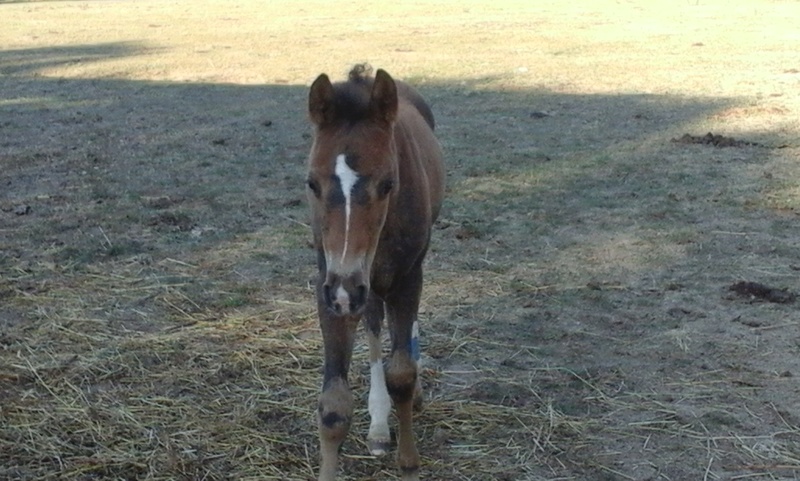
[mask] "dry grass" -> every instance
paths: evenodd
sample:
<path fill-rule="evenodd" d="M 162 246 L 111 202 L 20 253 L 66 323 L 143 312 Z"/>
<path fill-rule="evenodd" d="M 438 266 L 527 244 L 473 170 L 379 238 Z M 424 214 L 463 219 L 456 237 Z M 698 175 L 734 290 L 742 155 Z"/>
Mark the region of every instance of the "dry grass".
<path fill-rule="evenodd" d="M 143 275 L 142 265 L 114 263 L 79 273 L 59 272 L 52 275 L 54 289 L 36 288 L 14 293 L 15 302 L 48 308 L 38 310 L 38 319 L 21 333 L 3 335 L 7 364 L 0 374 L 4 389 L 2 445 L 5 459 L 4 477 L 33 479 L 310 479 L 316 465 L 313 408 L 319 383 L 320 347 L 308 292 L 283 290 L 281 300 L 250 303 L 245 309 L 202 309 L 184 292 L 184 287 L 204 276 L 207 268 L 167 259 L 158 266 L 163 275 Z M 562 451 L 553 441 L 581 435 L 583 422 L 562 416 L 531 390 L 530 410 L 520 410 L 511 405 L 431 398 L 427 410 L 419 417 L 418 432 L 425 450 L 428 471 L 454 477 L 480 472 L 484 479 L 508 479 L 542 463 L 555 462 Z M 164 329 L 153 331 L 145 324 L 109 321 L 102 313 L 88 318 L 85 307 L 104 303 L 100 299 L 114 298 L 118 304 L 141 303 L 143 298 L 165 307 Z M 358 447 L 348 446 L 345 463 L 350 469 L 349 479 L 370 479 L 391 470 L 391 463 L 380 463 L 381 473 L 368 471 L 376 466 L 355 453 L 367 451 L 358 437 Z M 428 348 L 442 357 L 480 343 L 479 339 L 434 337 Z M 425 374 L 430 389 L 446 382 L 451 372 L 430 370 Z M 354 432 L 365 434 L 369 416 L 362 402 Z M 353 377 L 354 388 L 364 397 L 368 373 L 362 370 Z M 212 287 L 221 299 L 229 293 L 223 285 Z M 356 361 L 367 365 L 363 348 L 356 353 Z M 20 285 L 23 275 L 8 280 L 10 284 Z M 502 446 L 486 441 L 503 437 Z"/>
<path fill-rule="evenodd" d="M 309 405 L 303 401 L 316 392 L 316 375 L 319 359 L 315 343 L 305 339 L 314 327 L 308 312 L 275 304 L 255 312 L 238 311 L 214 312 L 199 309 L 183 288 L 196 279 L 198 271 L 184 262 L 165 261 L 163 276 L 143 275 L 141 265 L 112 265 L 96 272 L 60 273 L 56 289 L 36 289 L 20 295 L 20 301 L 49 308 L 39 311 L 39 321 L 25 331 L 24 336 L 3 339 L 7 354 L 16 353 L 16 360 L 4 368 L 2 380 L 20 396 L 14 404 L 3 403 L 5 452 L 13 462 L 5 464 L 6 476 L 42 479 L 85 479 L 92 476 L 113 479 L 212 479 L 256 477 L 285 480 L 285 472 L 298 472 L 296 456 L 303 454 L 301 445 L 289 445 L 281 433 L 262 428 L 278 422 L 282 430 L 296 429 L 308 433 Z M 163 306 L 169 317 L 157 331 L 145 323 L 108 320 L 104 312 L 88 318 L 85 306 L 102 304 L 100 298 L 113 298 L 119 304 L 155 303 Z M 233 464 L 252 465 L 260 471 L 237 470 L 227 475 Z M 279 333 L 265 332 L 265 316 Z"/>
<path fill-rule="evenodd" d="M 80 273 L 58 272 L 49 277 L 54 288 L 35 286 L 12 295 L 15 302 L 37 308 L 37 319 L 22 330 L 2 336 L 6 363 L 0 377 L 4 388 L 2 444 L 5 477 L 27 479 L 312 479 L 316 464 L 313 409 L 318 391 L 320 358 L 316 322 L 307 289 L 283 290 L 280 299 L 249 301 L 244 308 L 200 308 L 183 288 L 209 275 L 209 266 L 167 259 L 158 265 L 161 275 L 144 275 L 139 263 L 114 263 Z M 720 458 L 739 460 L 736 469 L 766 475 L 800 469 L 800 430 L 786 421 L 767 435 L 717 434 L 703 423 L 738 423 L 727 415 L 728 405 L 705 402 L 702 412 L 681 412 L 661 394 L 621 394 L 619 387 L 563 367 L 541 367 L 511 377 L 480 367 L 481 353 L 498 348 L 512 358 L 536 347 L 493 341 L 457 332 L 426 335 L 425 350 L 434 361 L 456 357 L 474 360 L 472 366 L 453 369 L 427 369 L 424 374 L 428 396 L 426 409 L 416 420 L 426 472 L 434 479 L 539 479 L 544 471 L 550 479 L 574 479 L 563 474 L 577 468 L 611 479 L 639 479 L 636 473 L 658 473 L 654 463 L 620 467 L 610 460 L 618 455 L 611 446 L 596 452 L 612 435 L 629 440 L 654 456 L 661 443 L 678 438 L 685 450 L 706 453 L 709 472 Z M 343 479 L 394 479 L 393 462 L 364 456 L 368 416 L 364 401 L 360 403 L 351 441 L 345 447 Z M 88 316 L 87 309 L 111 297 L 119 304 L 150 302 L 164 306 L 163 329 L 150 331 L 149 324 L 113 322 L 102 313 Z M 538 386 L 544 383 L 577 385 L 581 403 L 600 416 L 566 415 Z M 712 373 L 705 378 L 690 380 L 667 389 L 710 401 L 727 392 L 726 382 Z M 365 399 L 368 375 L 365 349 L 356 350 L 353 384 L 359 398 Z M 432 285 L 430 296 L 447 305 L 448 292 L 470 292 L 469 278 L 456 283 L 451 279 L 445 292 Z M 236 287 L 219 283 L 210 288 L 223 300 Z M 24 274 L 6 281 L 20 286 Z"/>

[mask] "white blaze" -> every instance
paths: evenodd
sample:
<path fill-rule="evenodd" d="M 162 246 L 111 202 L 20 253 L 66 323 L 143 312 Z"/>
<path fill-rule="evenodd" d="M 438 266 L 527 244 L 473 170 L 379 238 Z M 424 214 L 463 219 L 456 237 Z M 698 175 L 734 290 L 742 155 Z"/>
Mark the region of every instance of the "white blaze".
<path fill-rule="evenodd" d="M 339 154 L 336 159 L 335 174 L 339 180 L 340 184 L 345 200 L 345 237 L 342 255 L 342 262 L 347 252 L 350 224 L 351 202 L 352 191 L 359 178 L 358 173 L 349 167 L 346 162 L 346 156 L 343 154 Z"/>

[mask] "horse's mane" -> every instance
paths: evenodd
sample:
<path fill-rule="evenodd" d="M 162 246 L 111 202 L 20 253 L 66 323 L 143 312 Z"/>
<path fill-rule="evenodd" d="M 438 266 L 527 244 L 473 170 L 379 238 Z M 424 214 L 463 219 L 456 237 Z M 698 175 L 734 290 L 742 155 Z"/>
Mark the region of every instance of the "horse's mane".
<path fill-rule="evenodd" d="M 371 65 L 365 63 L 363 64 L 358 64 L 354 65 L 348 74 L 348 81 L 355 83 L 372 83 L 372 69 Z"/>
<path fill-rule="evenodd" d="M 349 124 L 354 124 L 367 118 L 369 113 L 368 110 L 371 89 L 373 82 L 371 75 L 371 68 L 365 64 L 360 64 L 353 67 L 348 75 L 348 80 L 344 82 L 338 82 L 333 84 L 334 92 L 334 102 L 336 115 L 338 119 Z"/>
<path fill-rule="evenodd" d="M 348 81 L 334 84 L 336 112 L 342 120 L 352 124 L 362 120 L 367 117 L 371 89 L 374 81 L 372 74 L 372 68 L 368 63 L 354 65 L 348 74 Z M 435 126 L 433 114 L 430 108 L 418 92 L 406 83 L 399 81 L 395 81 L 400 99 L 411 103 L 433 130 Z"/>

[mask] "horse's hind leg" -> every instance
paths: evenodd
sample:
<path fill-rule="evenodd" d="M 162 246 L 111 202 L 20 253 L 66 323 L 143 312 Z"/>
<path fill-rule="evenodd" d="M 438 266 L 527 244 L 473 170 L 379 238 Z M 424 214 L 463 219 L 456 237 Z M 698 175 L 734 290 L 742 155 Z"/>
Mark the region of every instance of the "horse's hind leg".
<path fill-rule="evenodd" d="M 418 264 L 386 299 L 386 309 L 392 341 L 391 353 L 388 360 L 386 371 L 387 387 L 395 406 L 398 423 L 398 444 L 397 461 L 402 473 L 402 481 L 418 481 L 420 460 L 416 446 L 412 426 L 414 398 L 418 388 L 417 364 L 412 353 L 412 327 L 416 321 L 422 285 L 422 267 Z"/>
<path fill-rule="evenodd" d="M 391 441 L 388 420 L 392 405 L 386 385 L 386 381 L 382 356 L 381 329 L 384 316 L 384 304 L 382 300 L 370 292 L 364 319 L 369 349 L 370 377 L 370 386 L 368 403 L 371 420 L 369 432 L 367 437 L 370 453 L 377 456 L 386 454 L 389 449 Z"/>

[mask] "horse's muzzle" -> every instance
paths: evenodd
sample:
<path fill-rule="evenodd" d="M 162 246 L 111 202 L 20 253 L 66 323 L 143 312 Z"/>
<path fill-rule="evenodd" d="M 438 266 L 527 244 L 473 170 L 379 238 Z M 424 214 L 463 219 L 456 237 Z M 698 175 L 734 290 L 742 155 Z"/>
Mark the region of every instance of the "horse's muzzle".
<path fill-rule="evenodd" d="M 326 306 L 334 313 L 338 315 L 356 315 L 362 312 L 366 304 L 367 299 L 368 287 L 363 279 L 363 275 L 359 272 L 343 276 L 334 273 L 328 272 L 326 276 L 326 281 L 323 286 L 323 296 Z"/>

